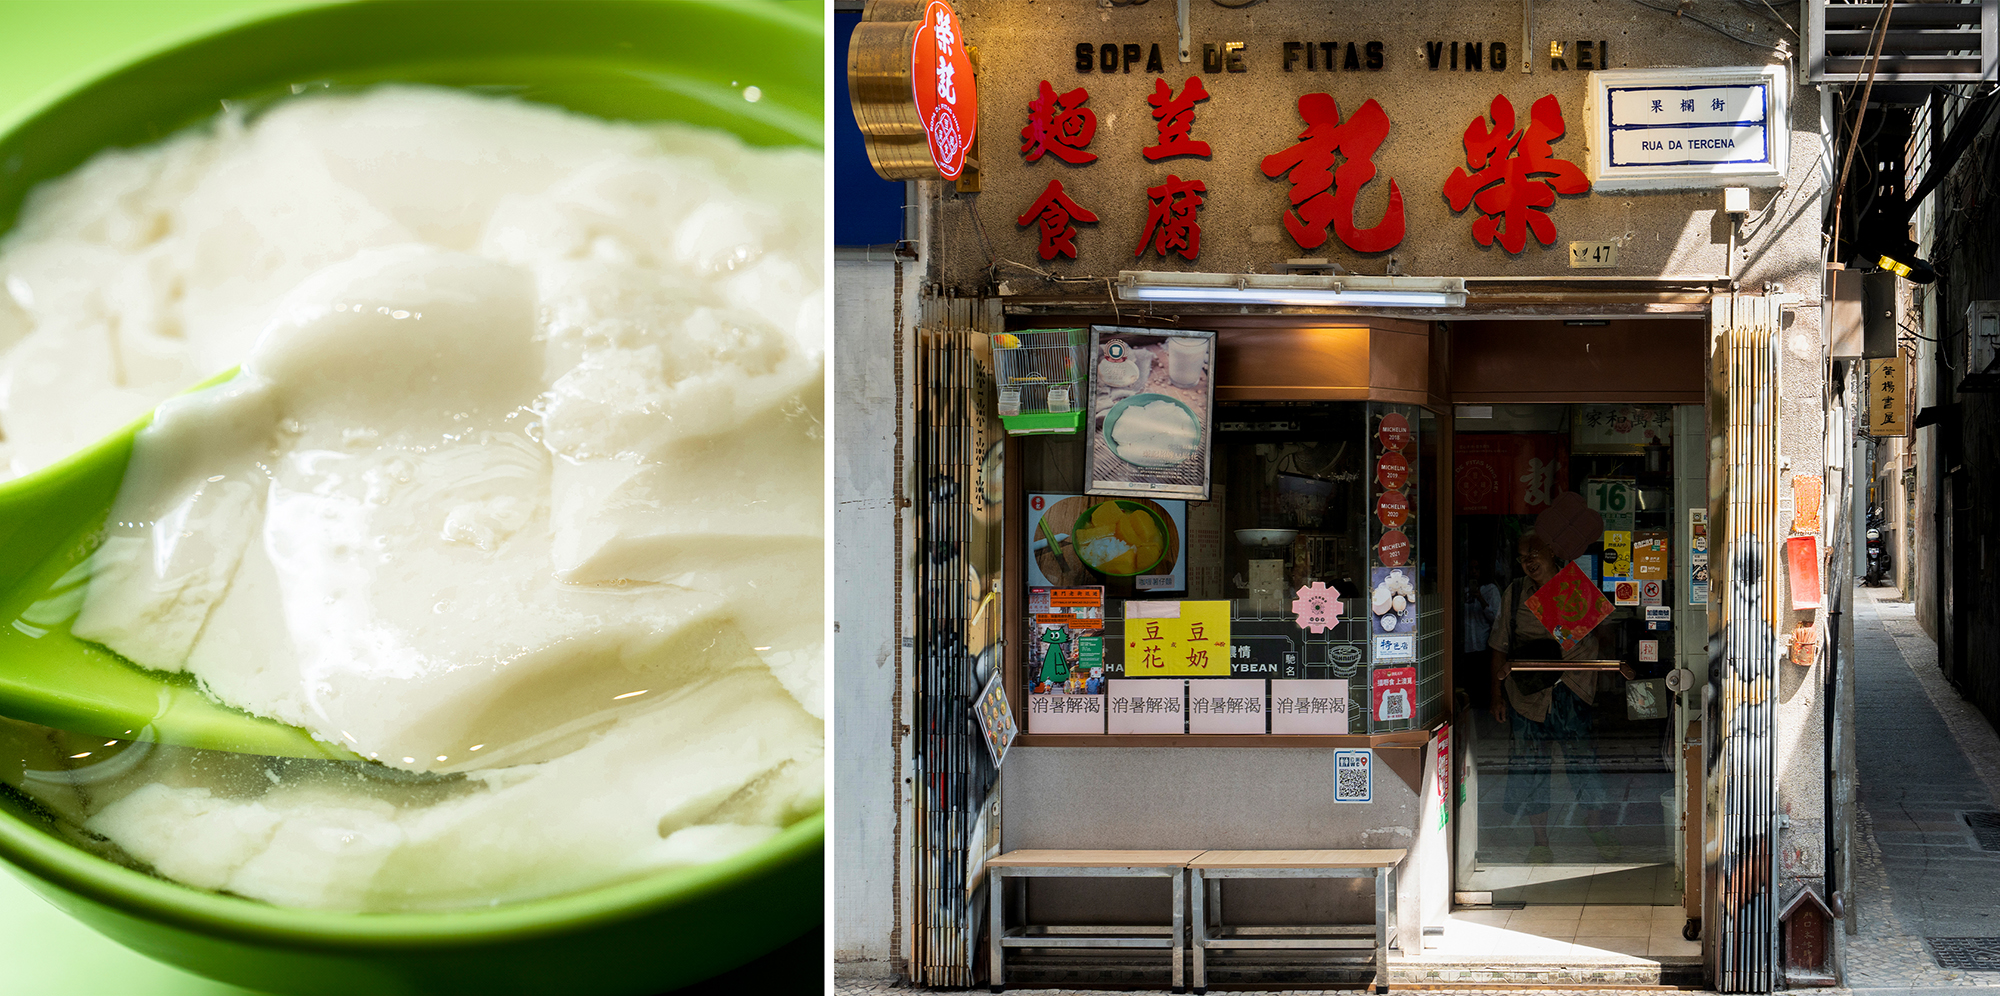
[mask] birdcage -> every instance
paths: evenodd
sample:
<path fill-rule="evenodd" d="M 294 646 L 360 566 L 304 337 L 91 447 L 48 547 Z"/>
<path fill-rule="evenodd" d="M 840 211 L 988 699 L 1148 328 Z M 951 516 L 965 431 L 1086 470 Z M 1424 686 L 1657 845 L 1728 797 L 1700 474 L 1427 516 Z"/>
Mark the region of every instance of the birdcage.
<path fill-rule="evenodd" d="M 1070 328 L 996 333 L 991 336 L 998 395 L 998 412 L 1007 431 L 1014 435 L 1047 434 L 1072 434 L 1081 430 L 1086 367 L 1083 361 L 1088 337 L 1086 328 Z"/>

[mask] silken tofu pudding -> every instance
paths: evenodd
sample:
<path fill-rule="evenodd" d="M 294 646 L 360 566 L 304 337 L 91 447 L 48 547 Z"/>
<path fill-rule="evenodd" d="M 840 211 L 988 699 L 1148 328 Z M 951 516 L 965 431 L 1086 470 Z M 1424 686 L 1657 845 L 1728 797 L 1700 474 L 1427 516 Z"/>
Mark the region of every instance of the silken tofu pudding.
<path fill-rule="evenodd" d="M 353 763 L 290 761 L 138 745 L 104 768 L 29 773 L 20 788 L 102 836 L 127 859 L 184 883 L 289 905 L 359 911 L 447 909 L 534 898 L 727 855 L 818 809 L 822 790 L 822 321 L 820 156 L 750 148 L 725 135 L 676 126 L 621 125 L 454 91 L 386 87 L 362 95 L 305 97 L 143 150 L 107 153 L 36 192 L 0 251 L 0 455 L 13 475 L 47 464 L 152 406 L 71 629 L 144 667 L 191 674 L 219 702 L 298 726 L 371 760 Z M 173 397 L 197 380 L 240 362 L 243 372 L 220 387 Z"/>

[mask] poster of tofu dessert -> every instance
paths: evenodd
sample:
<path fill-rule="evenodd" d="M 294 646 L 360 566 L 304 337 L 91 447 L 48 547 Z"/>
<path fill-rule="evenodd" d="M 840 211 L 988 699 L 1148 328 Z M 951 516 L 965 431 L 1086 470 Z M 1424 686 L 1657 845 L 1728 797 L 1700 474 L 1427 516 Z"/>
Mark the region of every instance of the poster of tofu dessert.
<path fill-rule="evenodd" d="M 1028 534 L 1027 583 L 1032 587 L 1064 588 L 1102 586 L 1110 598 L 1124 598 L 1137 594 L 1180 592 L 1186 590 L 1186 501 L 1034 493 L 1027 496 Z"/>
<path fill-rule="evenodd" d="M 1216 336 L 1210 331 L 1150 329 L 1115 326 L 1092 326 L 1086 490 L 1087 494 L 1204 500 L 1208 499 Z"/>

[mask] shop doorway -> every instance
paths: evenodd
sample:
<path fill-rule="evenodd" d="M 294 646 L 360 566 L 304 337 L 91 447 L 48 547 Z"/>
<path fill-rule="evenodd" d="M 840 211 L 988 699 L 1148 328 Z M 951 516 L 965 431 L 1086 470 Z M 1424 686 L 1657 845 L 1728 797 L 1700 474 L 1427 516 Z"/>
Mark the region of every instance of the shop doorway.
<path fill-rule="evenodd" d="M 1706 604 L 1701 405 L 1599 402 L 1458 405 L 1453 417 L 1454 513 L 1450 537 L 1456 592 L 1452 640 L 1460 754 L 1454 887 L 1462 904 L 1671 906 L 1683 903 L 1687 869 L 1681 823 L 1686 787 L 1681 748 L 1687 718 L 1667 678 L 1700 659 L 1707 624 L 1690 606 Z"/>

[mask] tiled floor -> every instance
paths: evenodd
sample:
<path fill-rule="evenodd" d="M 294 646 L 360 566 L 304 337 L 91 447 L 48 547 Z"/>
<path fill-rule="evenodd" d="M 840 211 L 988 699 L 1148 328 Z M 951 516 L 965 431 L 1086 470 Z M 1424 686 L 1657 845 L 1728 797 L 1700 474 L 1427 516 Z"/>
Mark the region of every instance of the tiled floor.
<path fill-rule="evenodd" d="M 1566 961 L 1629 961 L 1667 957 L 1694 957 L 1700 954 L 1699 944 L 1681 937 L 1686 918 L 1679 906 L 1612 905 L 1536 905 L 1517 910 L 1469 909 L 1453 913 L 1441 936 L 1427 936 L 1423 960 L 1462 962 L 1471 959 L 1507 961 L 1562 959 Z"/>
<path fill-rule="evenodd" d="M 1458 888 L 1465 891 L 1491 891 L 1495 903 L 1524 902 L 1531 904 L 1653 905 L 1678 902 L 1681 892 L 1673 863 L 1626 862 L 1590 864 L 1484 864 Z"/>

